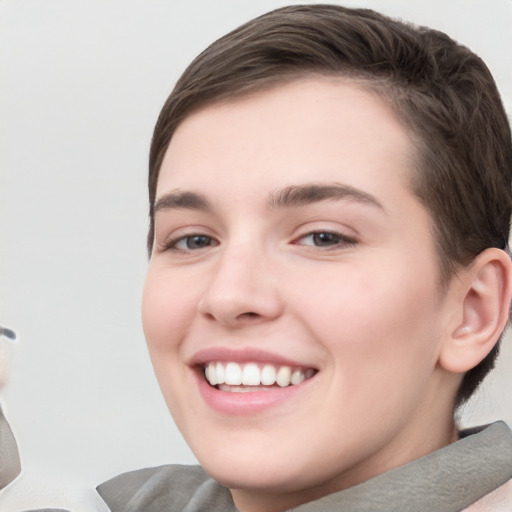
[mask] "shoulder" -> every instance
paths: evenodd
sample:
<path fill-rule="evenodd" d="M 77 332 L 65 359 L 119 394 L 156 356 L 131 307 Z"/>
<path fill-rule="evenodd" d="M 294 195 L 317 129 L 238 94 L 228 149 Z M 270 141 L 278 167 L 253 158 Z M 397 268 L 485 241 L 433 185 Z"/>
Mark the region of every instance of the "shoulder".
<path fill-rule="evenodd" d="M 488 481 L 489 488 L 487 493 L 472 505 L 465 509 L 464 512 L 485 512 L 489 511 L 498 512 L 507 512 L 512 510 L 512 433 L 510 427 L 502 420 L 486 426 L 469 429 L 461 432 L 461 439 L 477 437 L 484 451 L 480 453 L 476 450 L 475 460 L 478 470 L 476 475 L 475 482 Z"/>
<path fill-rule="evenodd" d="M 146 468 L 122 474 L 99 485 L 96 490 L 112 512 L 159 512 L 166 509 L 172 505 L 172 510 L 198 510 L 205 504 L 211 504 L 211 510 L 228 510 L 232 502 L 229 491 L 212 480 L 200 466 L 170 465 L 151 468 Z"/>

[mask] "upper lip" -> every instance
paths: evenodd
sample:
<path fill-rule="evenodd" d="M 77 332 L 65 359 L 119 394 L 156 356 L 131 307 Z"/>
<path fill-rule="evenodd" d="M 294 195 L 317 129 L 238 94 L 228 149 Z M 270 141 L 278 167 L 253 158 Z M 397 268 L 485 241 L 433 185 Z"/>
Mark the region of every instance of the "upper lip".
<path fill-rule="evenodd" d="M 246 362 L 267 363 L 276 365 L 317 369 L 310 364 L 281 355 L 263 350 L 249 347 L 235 349 L 227 347 L 208 347 L 200 350 L 193 355 L 188 364 L 191 366 L 201 366 L 213 361 L 236 362 L 242 363 Z"/>

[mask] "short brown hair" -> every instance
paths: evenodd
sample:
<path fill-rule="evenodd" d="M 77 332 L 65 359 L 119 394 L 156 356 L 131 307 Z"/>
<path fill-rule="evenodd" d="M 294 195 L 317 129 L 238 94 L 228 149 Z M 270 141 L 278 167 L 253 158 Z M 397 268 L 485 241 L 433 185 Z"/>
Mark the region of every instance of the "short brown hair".
<path fill-rule="evenodd" d="M 334 5 L 299 5 L 280 8 L 252 20 L 214 42 L 193 61 L 181 76 L 162 109 L 155 128 L 150 151 L 149 174 L 150 226 L 148 236 L 148 251 L 152 250 L 154 231 L 153 211 L 159 170 L 174 131 L 188 115 L 207 105 L 310 75 L 348 77 L 379 93 L 409 130 L 416 150 L 416 171 L 411 174 L 411 188 L 431 214 L 439 258 L 441 282 L 446 283 L 460 268 L 468 265 L 481 252 L 489 247 L 507 248 L 511 210 L 512 149 L 510 127 L 495 83 L 485 63 L 476 55 L 441 32 L 391 19 L 368 9 L 352 9 Z M 478 366 L 466 373 L 457 398 L 457 405 L 466 401 L 494 365 L 500 342 Z"/>

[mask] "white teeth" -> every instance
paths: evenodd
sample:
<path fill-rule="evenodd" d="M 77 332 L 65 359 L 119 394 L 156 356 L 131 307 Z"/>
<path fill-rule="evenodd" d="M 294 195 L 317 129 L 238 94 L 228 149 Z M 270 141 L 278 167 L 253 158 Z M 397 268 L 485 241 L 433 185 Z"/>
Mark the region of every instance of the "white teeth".
<path fill-rule="evenodd" d="M 237 363 L 231 362 L 226 364 L 225 371 L 225 383 L 229 385 L 242 385 L 242 371 L 240 365 Z"/>
<path fill-rule="evenodd" d="M 291 368 L 287 366 L 284 366 L 280 367 L 276 375 L 276 383 L 281 387 L 286 387 L 290 385 L 291 375 Z"/>
<path fill-rule="evenodd" d="M 263 391 L 261 390 L 267 391 L 271 389 L 270 387 L 252 386 L 229 386 L 225 384 L 221 384 L 223 385 L 219 385 L 219 389 L 223 391 L 227 391 L 237 393 L 245 393 L 257 391 Z"/>
<path fill-rule="evenodd" d="M 295 370 L 291 375 L 290 381 L 292 385 L 296 385 L 301 383 L 301 382 L 305 380 L 305 376 L 303 372 L 300 370 Z"/>
<path fill-rule="evenodd" d="M 261 384 L 263 385 L 270 386 L 274 384 L 276 380 L 276 371 L 274 366 L 268 364 L 263 367 L 261 374 Z"/>
<path fill-rule="evenodd" d="M 205 372 L 205 376 L 209 383 L 214 387 L 217 383 L 215 367 L 209 364 L 206 368 Z"/>
<path fill-rule="evenodd" d="M 225 371 L 224 366 L 221 362 L 217 362 L 216 367 L 215 365 L 216 371 L 216 378 L 217 384 L 224 384 L 225 382 Z"/>
<path fill-rule="evenodd" d="M 257 365 L 253 363 L 249 363 L 244 366 L 242 376 L 242 384 L 248 386 L 258 386 L 260 383 L 260 373 L 259 369 Z"/>
<path fill-rule="evenodd" d="M 293 369 L 285 365 L 277 367 L 271 364 L 265 364 L 263 365 L 251 362 L 244 364 L 233 362 L 226 363 L 217 361 L 206 364 L 204 370 L 206 380 L 213 386 L 219 386 L 220 390 L 241 391 L 253 391 L 263 389 L 267 389 L 275 384 L 280 387 L 286 387 L 292 385 L 297 385 L 310 378 L 316 373 L 314 369 Z M 245 386 L 242 388 L 231 388 L 231 386 Z"/>
<path fill-rule="evenodd" d="M 305 373 L 305 380 L 306 380 L 314 376 L 315 374 L 316 373 L 314 369 L 307 369 Z"/>

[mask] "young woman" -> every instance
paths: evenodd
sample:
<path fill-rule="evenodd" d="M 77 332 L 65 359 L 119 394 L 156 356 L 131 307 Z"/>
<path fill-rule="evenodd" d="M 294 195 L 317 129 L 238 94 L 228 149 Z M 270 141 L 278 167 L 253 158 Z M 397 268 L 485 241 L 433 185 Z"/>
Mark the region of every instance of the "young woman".
<path fill-rule="evenodd" d="M 163 108 L 155 128 L 150 157 L 149 192 L 151 225 L 148 240 L 150 259 L 143 301 L 144 329 L 156 374 L 173 418 L 203 467 L 164 466 L 125 474 L 101 485 L 98 491 L 113 512 L 171 510 L 264 512 L 330 510 L 371 511 L 459 511 L 482 499 L 487 500 L 512 477 L 512 433 L 502 421 L 470 432 L 459 432 L 453 418 L 456 407 L 465 402 L 492 367 L 509 313 L 512 267 L 507 248 L 511 202 L 512 149 L 509 124 L 492 77 L 481 59 L 442 33 L 392 20 L 371 11 L 326 5 L 284 7 L 257 18 L 213 43 L 185 71 Z"/>

